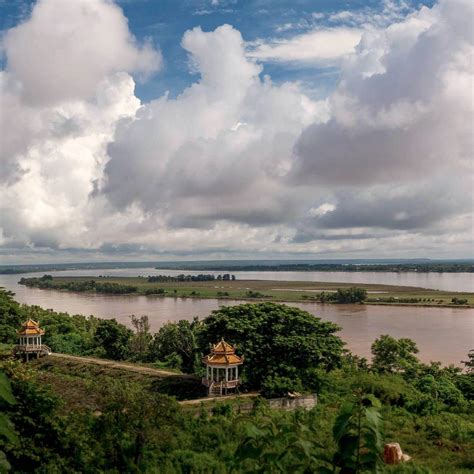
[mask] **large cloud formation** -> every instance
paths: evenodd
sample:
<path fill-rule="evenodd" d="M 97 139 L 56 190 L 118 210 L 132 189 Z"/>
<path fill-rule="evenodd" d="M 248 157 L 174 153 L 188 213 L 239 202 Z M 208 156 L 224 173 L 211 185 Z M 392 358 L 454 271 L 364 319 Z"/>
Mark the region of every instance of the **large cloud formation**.
<path fill-rule="evenodd" d="M 78 0 L 72 5 L 50 0 L 39 0 L 28 19 L 5 34 L 2 44 L 8 65 L 0 75 L 2 122 L 0 205 L 3 252 L 49 249 L 95 250 L 138 255 L 198 253 L 247 255 L 285 253 L 343 255 L 401 255 L 462 256 L 472 248 L 472 80 L 472 3 L 466 0 L 442 0 L 431 9 L 425 7 L 388 26 L 367 26 L 354 52 L 343 57 L 340 83 L 326 101 L 314 102 L 297 83 L 274 84 L 247 48 L 239 32 L 227 24 L 207 33 L 196 27 L 183 35 L 182 46 L 188 53 L 190 70 L 198 75 L 196 82 L 174 99 L 164 96 L 143 105 L 134 94 L 134 76 L 150 75 L 159 69 L 162 55 L 149 44 L 139 45 L 128 29 L 126 18 L 117 6 L 106 0 Z"/>
<path fill-rule="evenodd" d="M 109 147 L 110 160 L 107 164 L 102 192 L 118 207 L 124 208 L 134 201 L 148 212 L 166 215 L 171 226 L 208 227 L 223 219 L 257 226 L 285 221 L 288 213 L 295 211 L 298 204 L 290 193 L 283 193 L 282 178 L 290 165 L 289 159 L 295 141 L 305 126 L 324 116 L 325 105 L 312 102 L 293 84 L 273 85 L 269 78 L 260 79 L 261 67 L 245 57 L 244 42 L 239 32 L 228 25 L 224 25 L 206 34 L 198 27 L 184 34 L 182 45 L 189 53 L 192 66 L 200 75 L 200 80 L 172 101 L 165 97 L 142 106 L 134 120 L 124 122 L 119 126 L 114 141 Z"/>
<path fill-rule="evenodd" d="M 332 193 L 333 210 L 312 220 L 312 225 L 318 227 L 381 227 L 393 229 L 422 229 L 433 226 L 450 217 L 472 213 L 473 119 L 472 21 L 474 10 L 472 2 L 461 0 L 440 3 L 431 9 L 425 8 L 400 23 L 364 35 L 357 52 L 347 63 L 339 86 L 330 99 L 331 120 L 324 124 L 313 124 L 302 133 L 295 146 L 295 161 L 290 175 L 295 183 L 306 183 L 337 191 Z"/>

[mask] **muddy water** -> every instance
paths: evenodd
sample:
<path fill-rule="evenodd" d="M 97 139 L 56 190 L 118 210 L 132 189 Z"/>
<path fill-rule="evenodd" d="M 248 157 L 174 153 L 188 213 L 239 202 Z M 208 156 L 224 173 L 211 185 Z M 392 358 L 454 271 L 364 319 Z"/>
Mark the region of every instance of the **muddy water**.
<path fill-rule="evenodd" d="M 395 337 L 408 337 L 416 341 L 420 350 L 419 356 L 423 361 L 438 360 L 446 364 L 452 363 L 457 365 L 466 358 L 467 352 L 474 347 L 474 309 L 343 305 L 322 305 L 314 303 L 293 304 L 325 320 L 331 321 L 343 327 L 340 334 L 350 350 L 361 356 L 369 357 L 371 344 L 380 334 L 389 334 Z M 42 307 L 75 314 L 93 314 L 99 317 L 108 318 L 114 317 L 119 321 L 129 325 L 130 314 L 149 316 L 152 330 L 157 330 L 164 322 L 206 316 L 213 310 L 225 305 L 234 304 L 239 302 L 208 299 L 161 298 L 153 296 L 100 295 L 80 294 L 28 288 L 17 284 L 20 275 L 0 275 L 0 285 L 14 291 L 19 302 L 38 305 Z M 154 273 L 149 269 L 140 270 L 134 269 L 132 275 L 146 275 Z M 95 274 L 112 274 L 117 275 L 117 271 L 101 270 Z M 78 271 L 68 273 L 78 275 Z M 91 271 L 84 274 L 92 275 Z M 119 274 L 124 275 L 124 270 Z"/>

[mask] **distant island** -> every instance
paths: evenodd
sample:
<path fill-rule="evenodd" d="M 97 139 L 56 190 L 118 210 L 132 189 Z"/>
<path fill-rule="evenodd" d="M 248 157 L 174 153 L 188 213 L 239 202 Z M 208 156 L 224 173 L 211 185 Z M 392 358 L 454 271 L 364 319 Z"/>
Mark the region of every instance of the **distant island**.
<path fill-rule="evenodd" d="M 377 284 L 317 282 L 255 280 L 237 280 L 230 274 L 214 276 L 209 274 L 193 275 L 180 275 L 173 277 L 162 275 L 143 277 L 115 277 L 107 276 L 55 277 L 46 274 L 41 277 L 21 278 L 19 284 L 29 287 L 47 290 L 57 290 L 86 293 L 125 295 L 140 295 L 179 298 L 210 298 L 234 300 L 253 300 L 287 302 L 313 302 L 329 304 L 369 304 L 474 307 L 474 293 L 443 291 L 413 287 Z"/>

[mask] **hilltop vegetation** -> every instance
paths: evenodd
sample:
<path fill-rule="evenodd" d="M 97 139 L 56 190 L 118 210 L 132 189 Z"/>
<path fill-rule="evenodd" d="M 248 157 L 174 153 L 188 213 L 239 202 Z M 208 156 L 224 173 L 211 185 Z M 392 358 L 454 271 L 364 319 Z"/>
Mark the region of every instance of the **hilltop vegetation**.
<path fill-rule="evenodd" d="M 167 384 L 146 376 L 121 373 L 114 369 L 89 368 L 51 357 L 25 365 L 5 359 L 1 367 L 11 380 L 11 393 L 16 402 L 0 400 L 2 410 L 15 436 L 0 435 L 0 464 L 2 450 L 13 472 L 158 472 L 168 473 L 285 472 L 341 472 L 468 473 L 474 468 L 474 350 L 465 359 L 466 372 L 456 368 L 418 362 L 416 344 L 408 339 L 394 339 L 384 334 L 374 342 L 372 363 L 345 351 L 334 324 L 322 321 L 301 310 L 267 302 L 222 308 L 201 321 L 167 323 L 155 334 L 150 333 L 146 317 L 133 317 L 133 331 L 115 321 L 54 312 L 16 303 L 10 293 L 0 291 L 0 343 L 13 345 L 20 322 L 28 317 L 39 319 L 46 332 L 44 341 L 56 351 L 133 361 L 198 376 L 202 374 L 201 358 L 209 349 L 209 344 L 222 337 L 236 344 L 238 353 L 246 358 L 242 373 L 244 389 L 261 390 L 265 396 L 283 395 L 294 391 L 318 393 L 319 403 L 313 410 L 290 413 L 269 409 L 263 400 L 249 413 L 241 413 L 238 403 L 223 401 L 210 409 L 179 406 L 170 394 L 180 394 L 179 398 L 203 395 L 196 386 L 178 379 Z M 397 441 L 414 460 L 403 466 L 389 468 L 381 462 L 380 452 L 384 442 Z"/>

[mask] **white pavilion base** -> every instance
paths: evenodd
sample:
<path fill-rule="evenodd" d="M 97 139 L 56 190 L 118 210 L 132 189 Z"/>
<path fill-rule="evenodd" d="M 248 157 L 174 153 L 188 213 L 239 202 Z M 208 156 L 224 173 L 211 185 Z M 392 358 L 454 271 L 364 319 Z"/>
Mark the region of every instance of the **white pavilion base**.
<path fill-rule="evenodd" d="M 202 380 L 202 384 L 208 387 L 208 395 L 222 395 L 227 394 L 227 391 L 236 389 L 240 385 L 240 380 L 236 379 L 237 380 L 230 380 L 214 381 L 205 377 Z"/>
<path fill-rule="evenodd" d="M 46 356 L 51 354 L 52 352 L 51 348 L 46 345 L 42 344 L 40 345 L 18 345 L 14 346 L 13 351 L 12 350 L 14 356 L 25 356 L 27 361 L 31 358 L 35 357 L 38 358 L 41 356 Z"/>

